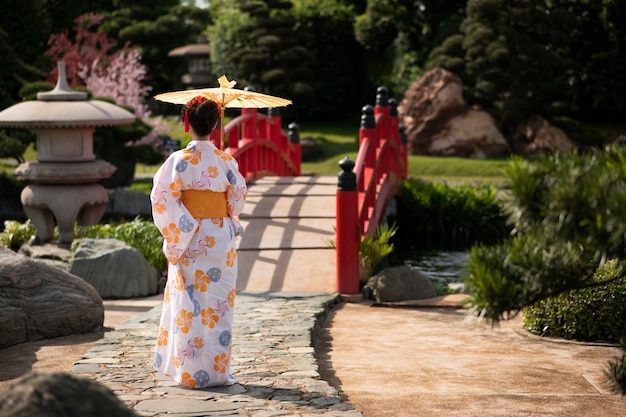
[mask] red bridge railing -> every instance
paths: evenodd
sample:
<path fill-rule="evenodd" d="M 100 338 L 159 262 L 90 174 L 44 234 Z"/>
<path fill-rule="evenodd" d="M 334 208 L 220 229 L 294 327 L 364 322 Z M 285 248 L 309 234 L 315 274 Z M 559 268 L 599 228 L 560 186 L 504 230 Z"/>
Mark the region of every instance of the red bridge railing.
<path fill-rule="evenodd" d="M 215 129 L 211 135 L 211 139 L 217 147 L 224 150 L 238 160 L 240 171 L 247 181 L 268 175 L 285 176 L 299 176 L 301 172 L 301 153 L 300 149 L 298 125 L 292 122 L 287 133 L 282 130 L 282 119 L 277 109 L 269 109 L 267 115 L 258 112 L 256 108 L 241 109 L 241 115 L 231 120 L 224 128 L 224 144 L 220 143 L 220 129 Z"/>
<path fill-rule="evenodd" d="M 359 140 L 359 150 L 356 163 L 345 157 L 339 164 L 342 170 L 338 179 L 338 188 L 336 196 L 336 211 L 337 289 L 340 294 L 360 294 L 359 269 L 359 245 L 364 235 L 374 236 L 378 225 L 383 219 L 388 203 L 392 197 L 400 193 L 403 180 L 407 177 L 408 162 L 406 141 L 400 128 L 395 100 L 389 99 L 386 87 L 378 87 L 375 108 L 368 104 L 362 110 Z"/>

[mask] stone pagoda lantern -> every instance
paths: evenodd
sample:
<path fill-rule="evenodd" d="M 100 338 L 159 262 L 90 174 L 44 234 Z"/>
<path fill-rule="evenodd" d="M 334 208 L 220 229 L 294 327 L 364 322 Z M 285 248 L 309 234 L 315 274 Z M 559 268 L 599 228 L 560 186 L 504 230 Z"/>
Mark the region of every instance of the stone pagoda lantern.
<path fill-rule="evenodd" d="M 168 52 L 168 57 L 183 57 L 187 59 L 188 67 L 188 73 L 182 76 L 181 81 L 189 88 L 199 88 L 206 87 L 214 80 L 210 73 L 210 46 L 206 35 L 199 35 L 196 39 L 196 43 L 176 48 Z"/>
<path fill-rule="evenodd" d="M 106 210 L 109 199 L 107 191 L 97 182 L 114 174 L 116 167 L 105 161 L 97 160 L 93 152 L 93 134 L 95 127 L 131 124 L 136 118 L 134 114 L 108 102 L 87 99 L 87 93 L 72 90 L 67 83 L 65 63 L 58 64 L 58 80 L 54 90 L 37 94 L 37 100 L 21 102 L 0 112 L 0 127 L 29 128 L 35 131 L 37 138 L 37 160 L 24 163 L 16 167 L 15 177 L 31 182 L 20 195 L 24 210 L 36 229 L 32 244 L 42 244 L 52 241 L 56 221 L 59 243 L 70 244 L 74 237 L 74 226 L 76 221 L 82 225 L 92 225 L 100 221 Z"/>

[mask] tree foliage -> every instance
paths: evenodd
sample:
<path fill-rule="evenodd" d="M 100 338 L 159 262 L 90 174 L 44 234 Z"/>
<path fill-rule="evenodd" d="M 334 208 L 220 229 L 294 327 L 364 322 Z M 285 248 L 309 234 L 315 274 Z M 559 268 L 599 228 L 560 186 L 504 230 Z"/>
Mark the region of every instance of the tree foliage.
<path fill-rule="evenodd" d="M 538 114 L 548 117 L 573 113 L 573 103 L 569 83 L 576 65 L 569 55 L 570 43 L 569 30 L 576 24 L 573 15 L 566 10 L 547 7 L 545 0 L 468 0 L 466 17 L 460 25 L 460 35 L 454 35 L 433 51 L 427 67 L 442 66 L 460 75 L 463 80 L 468 102 L 481 105 L 493 114 L 502 123 L 504 134 L 510 134 L 531 115 Z"/>
<path fill-rule="evenodd" d="M 292 99 L 295 102 L 306 103 L 312 100 L 314 89 L 311 83 L 314 78 L 314 74 L 309 67 L 309 53 L 303 45 L 310 34 L 294 30 L 296 21 L 290 11 L 294 5 L 288 0 L 251 0 L 240 4 L 238 9 L 249 15 L 249 21 L 243 25 L 242 30 L 249 33 L 248 42 L 230 53 L 229 59 L 236 65 L 240 83 L 250 86 L 258 91 Z M 284 113 L 291 113 L 295 110 L 291 107 L 280 111 Z"/>
<path fill-rule="evenodd" d="M 576 106 L 576 119 L 586 122 L 592 121 L 601 122 L 622 120 L 626 110 L 626 97 L 623 93 L 626 89 L 626 62 L 624 58 L 626 51 L 626 28 L 623 23 L 626 12 L 626 2 L 618 0 L 552 0 L 553 8 L 564 9 L 576 17 L 576 24 L 565 28 L 566 35 L 570 38 L 572 47 L 568 52 L 569 57 L 577 63 L 576 71 L 571 74 L 570 87 L 574 95 L 572 99 Z"/>
<path fill-rule="evenodd" d="M 366 72 L 366 60 L 365 49 L 357 42 L 353 32 L 353 24 L 355 13 L 352 7 L 346 6 L 335 0 L 301 0 L 296 3 L 294 10 L 298 32 L 304 33 L 305 46 L 309 57 L 308 66 L 315 76 L 310 82 L 314 91 L 314 99 L 303 103 L 296 103 L 298 110 L 298 121 L 313 120 L 323 120 L 327 121 L 342 120 L 358 114 L 363 106 L 370 98 L 370 92 L 375 91 L 378 85 L 370 84 Z"/>
<path fill-rule="evenodd" d="M 531 161 L 515 158 L 506 172 L 512 185 L 507 207 L 509 220 L 513 227 L 513 236 L 501 244 L 493 246 L 475 246 L 471 252 L 467 282 L 472 293 L 471 308 L 484 317 L 495 320 L 508 313 L 514 313 L 529 305 L 572 289 L 600 286 L 626 276 L 626 208 L 626 155 L 620 147 L 610 147 L 597 155 L 556 154 Z M 610 275 L 604 266 L 610 261 L 615 262 Z"/>
<path fill-rule="evenodd" d="M 394 95 L 400 94 L 420 77 L 429 52 L 449 36 L 457 32 L 459 24 L 464 17 L 466 0 L 422 0 L 418 1 L 408 0 L 368 0 L 365 12 L 357 17 L 354 24 L 356 39 L 369 51 L 369 74 L 375 79 L 375 83 L 386 85 Z"/>
<path fill-rule="evenodd" d="M 566 116 L 583 121 L 617 121 L 626 109 L 626 98 L 618 92 L 626 88 L 623 74 L 626 69 L 623 53 L 626 46 L 626 32 L 620 22 L 626 14 L 626 3 L 612 0 L 468 0 L 465 18 L 459 28 L 459 32 L 447 38 L 432 50 L 426 68 L 440 66 L 460 75 L 464 82 L 467 99 L 471 104 L 480 104 L 502 122 L 504 134 L 509 135 L 531 115 L 540 115 L 549 119 Z"/>
<path fill-rule="evenodd" d="M 102 28 L 123 43 L 129 42 L 141 48 L 142 62 L 148 68 L 147 77 L 155 93 L 183 88 L 180 78 L 186 71 L 187 63 L 183 60 L 177 60 L 168 56 L 168 52 L 178 47 L 195 42 L 198 35 L 202 34 L 212 22 L 209 10 L 200 8 L 190 1 L 182 2 L 178 0 L 166 0 L 152 1 L 148 3 L 129 0 L 117 0 L 115 8 L 107 9 L 107 18 Z"/>

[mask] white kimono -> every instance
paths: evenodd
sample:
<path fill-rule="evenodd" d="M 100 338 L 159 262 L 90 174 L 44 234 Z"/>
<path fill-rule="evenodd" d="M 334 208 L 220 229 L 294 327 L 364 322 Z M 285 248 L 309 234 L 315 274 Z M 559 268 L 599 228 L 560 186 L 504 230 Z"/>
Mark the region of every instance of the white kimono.
<path fill-rule="evenodd" d="M 247 190 L 245 180 L 239 172 L 236 160 L 224 152 L 219 150 L 209 141 L 191 141 L 185 149 L 172 153 L 155 174 L 151 198 L 154 222 L 164 236 L 163 250 L 168 260 L 168 278 L 164 293 L 163 307 L 154 360 L 154 368 L 177 381 L 180 385 L 192 388 L 233 384 L 235 380 L 230 373 L 230 359 L 236 280 L 238 268 L 235 239 L 244 231 L 237 217 L 243 209 Z M 226 192 L 228 217 L 210 218 L 194 218 L 181 202 L 181 191 L 189 189 Z"/>

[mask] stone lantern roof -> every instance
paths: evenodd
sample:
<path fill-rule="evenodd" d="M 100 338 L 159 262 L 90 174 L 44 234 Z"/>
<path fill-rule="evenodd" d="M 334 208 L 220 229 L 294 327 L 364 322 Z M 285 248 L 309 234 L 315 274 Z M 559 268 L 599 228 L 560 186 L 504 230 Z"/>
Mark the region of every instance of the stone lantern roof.
<path fill-rule="evenodd" d="M 54 89 L 48 92 L 38 93 L 37 100 L 25 101 L 14 105 L 0 112 L 0 126 L 4 127 L 25 128 L 61 128 L 84 127 L 113 126 L 133 123 L 137 116 L 116 105 L 104 101 L 87 99 L 87 93 L 73 90 L 68 86 L 65 71 L 64 63 L 58 63 L 59 75 L 57 83 Z"/>
<path fill-rule="evenodd" d="M 176 48 L 168 52 L 168 56 L 173 57 L 205 56 L 210 55 L 211 49 L 206 36 L 204 35 L 199 35 L 196 39 L 196 44 L 191 44 Z"/>

